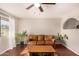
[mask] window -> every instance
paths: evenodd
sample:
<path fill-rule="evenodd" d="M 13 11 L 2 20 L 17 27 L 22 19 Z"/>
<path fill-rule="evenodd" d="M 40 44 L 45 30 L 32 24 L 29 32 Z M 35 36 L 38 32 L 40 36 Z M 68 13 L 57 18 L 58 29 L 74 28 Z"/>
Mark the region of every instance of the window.
<path fill-rule="evenodd" d="M 9 23 L 8 19 L 0 16 L 0 35 L 1 37 L 6 36 L 8 35 L 9 27 Z"/>

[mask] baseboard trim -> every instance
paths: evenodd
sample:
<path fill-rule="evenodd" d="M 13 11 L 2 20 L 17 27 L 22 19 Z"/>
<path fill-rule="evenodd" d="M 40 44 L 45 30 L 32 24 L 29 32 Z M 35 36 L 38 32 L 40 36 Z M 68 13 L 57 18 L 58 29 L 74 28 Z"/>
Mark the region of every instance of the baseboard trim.
<path fill-rule="evenodd" d="M 72 51 L 76 54 L 79 55 L 79 53 L 75 51 L 69 47 L 63 44 L 65 47 Z"/>

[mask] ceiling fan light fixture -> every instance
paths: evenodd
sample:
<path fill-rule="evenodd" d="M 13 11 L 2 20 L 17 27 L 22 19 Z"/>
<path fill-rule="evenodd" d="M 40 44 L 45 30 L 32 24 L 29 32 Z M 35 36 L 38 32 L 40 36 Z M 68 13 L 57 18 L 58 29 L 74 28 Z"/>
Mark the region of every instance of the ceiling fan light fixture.
<path fill-rule="evenodd" d="M 34 6 L 38 8 L 39 6 L 40 8 L 40 3 L 35 3 Z"/>

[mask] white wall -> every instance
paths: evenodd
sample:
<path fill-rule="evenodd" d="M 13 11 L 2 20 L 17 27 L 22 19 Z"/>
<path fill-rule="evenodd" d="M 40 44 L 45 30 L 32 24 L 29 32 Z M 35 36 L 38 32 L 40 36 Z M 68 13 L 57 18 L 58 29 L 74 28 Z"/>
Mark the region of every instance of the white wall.
<path fill-rule="evenodd" d="M 18 31 L 20 32 L 24 30 L 27 30 L 29 34 L 54 34 L 55 35 L 60 32 L 61 22 L 61 18 L 47 18 L 49 19 L 45 18 L 47 19 L 43 18 L 44 19 L 38 18 L 33 19 L 29 18 L 31 19 L 23 19 L 19 20 L 19 27 Z"/>
<path fill-rule="evenodd" d="M 78 47 L 79 43 L 79 29 L 63 29 L 63 25 L 67 19 L 72 17 L 77 19 L 79 22 L 79 15 L 78 17 L 79 13 L 76 11 L 71 13 L 70 13 L 67 15 L 63 16 L 61 26 L 61 33 L 67 34 L 68 38 L 68 40 L 66 40 L 66 44 L 68 45 L 65 45 L 66 47 L 73 51 L 77 54 L 79 55 L 79 45 Z"/>
<path fill-rule="evenodd" d="M 16 19 L 15 22 L 15 32 L 18 33 L 18 31 L 19 27 L 18 29 L 19 23 L 19 19 Z"/>

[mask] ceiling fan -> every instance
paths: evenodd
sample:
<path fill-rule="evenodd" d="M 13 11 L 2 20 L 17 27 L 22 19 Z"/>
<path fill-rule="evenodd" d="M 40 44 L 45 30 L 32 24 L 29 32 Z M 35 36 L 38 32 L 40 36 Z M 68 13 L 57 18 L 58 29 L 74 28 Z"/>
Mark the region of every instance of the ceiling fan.
<path fill-rule="evenodd" d="M 37 4 L 32 4 L 26 8 L 28 10 L 35 6 L 35 7 L 39 8 L 39 9 L 42 13 L 44 11 L 41 5 L 44 5 L 42 4 L 47 5 L 55 5 L 57 3 L 35 3 Z"/>

